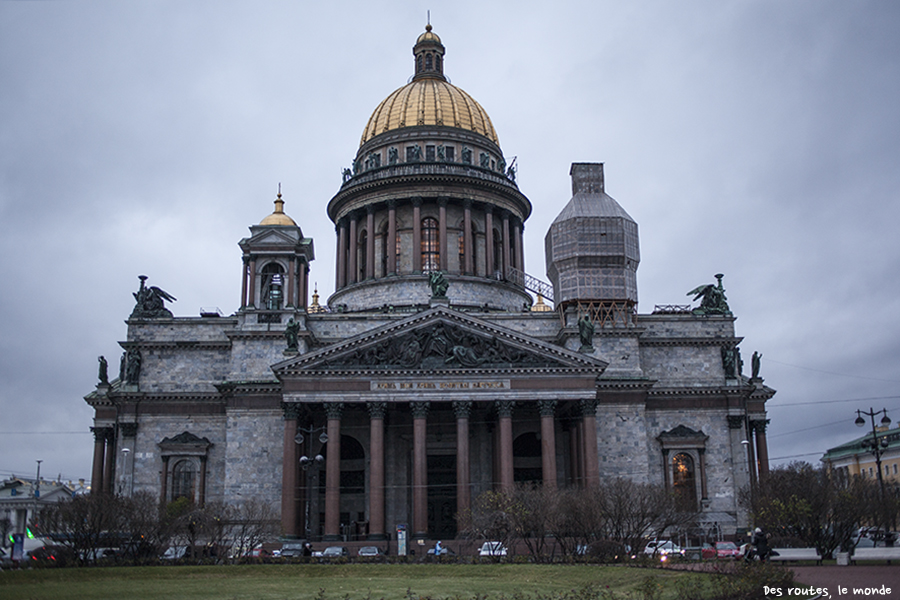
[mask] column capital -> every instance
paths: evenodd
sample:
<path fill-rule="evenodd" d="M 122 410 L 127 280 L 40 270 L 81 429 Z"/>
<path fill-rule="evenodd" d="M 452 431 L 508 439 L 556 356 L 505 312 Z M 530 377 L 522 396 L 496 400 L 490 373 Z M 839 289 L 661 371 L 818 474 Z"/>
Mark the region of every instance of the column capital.
<path fill-rule="evenodd" d="M 470 418 L 473 402 L 469 400 L 458 400 L 453 402 L 453 408 L 457 419 L 466 419 Z"/>
<path fill-rule="evenodd" d="M 557 404 L 557 400 L 540 400 L 538 403 L 539 408 L 540 416 L 544 417 L 547 416 L 551 417 L 555 416 Z"/>
<path fill-rule="evenodd" d="M 90 429 L 94 436 L 95 442 L 102 442 L 106 440 L 108 436 L 108 432 L 111 428 L 103 426 L 91 426 Z"/>
<path fill-rule="evenodd" d="M 437 202 L 440 207 L 444 207 L 445 209 L 448 204 L 449 200 L 449 198 L 447 197 L 438 197 Z"/>
<path fill-rule="evenodd" d="M 472 209 L 474 205 L 474 201 L 470 199 L 466 199 L 463 201 L 463 205 L 465 209 Z"/>
<path fill-rule="evenodd" d="M 375 208 L 373 204 L 370 204 L 366 206 L 366 211 L 367 215 L 376 213 L 375 212 Z"/>
<path fill-rule="evenodd" d="M 324 409 L 328 420 L 336 419 L 338 420 L 341 418 L 344 406 L 344 402 L 328 402 L 324 404 Z"/>
<path fill-rule="evenodd" d="M 579 401 L 579 407 L 581 411 L 583 417 L 588 417 L 595 416 L 598 402 L 595 398 L 591 399 L 584 399 Z"/>
<path fill-rule="evenodd" d="M 412 415 L 414 419 L 426 418 L 429 408 L 430 403 L 427 401 L 411 401 L 410 404 L 410 410 Z"/>
<path fill-rule="evenodd" d="M 298 419 L 300 415 L 301 411 L 301 406 L 297 403 L 282 403 L 283 417 L 285 420 Z"/>
<path fill-rule="evenodd" d="M 397 200 L 393 198 L 386 200 L 387 207 L 390 209 L 395 209 L 397 205 Z"/>
<path fill-rule="evenodd" d="M 423 198 L 421 197 L 414 197 L 411 199 L 414 207 L 421 207 L 423 203 Z"/>
<path fill-rule="evenodd" d="M 370 418 L 371 420 L 380 419 L 384 419 L 386 412 L 387 403 L 383 401 L 375 401 L 371 402 L 367 402 L 367 406 Z"/>
<path fill-rule="evenodd" d="M 770 421 L 769 419 L 761 419 L 759 420 L 751 420 L 750 423 L 752 429 L 758 434 L 765 434 L 768 425 Z"/>
<path fill-rule="evenodd" d="M 743 426 L 746 418 L 742 415 L 727 415 L 728 427 L 730 429 L 741 429 Z"/>
<path fill-rule="evenodd" d="M 515 406 L 516 402 L 512 400 L 495 400 L 495 406 L 497 413 L 499 417 L 511 417 L 513 410 Z"/>

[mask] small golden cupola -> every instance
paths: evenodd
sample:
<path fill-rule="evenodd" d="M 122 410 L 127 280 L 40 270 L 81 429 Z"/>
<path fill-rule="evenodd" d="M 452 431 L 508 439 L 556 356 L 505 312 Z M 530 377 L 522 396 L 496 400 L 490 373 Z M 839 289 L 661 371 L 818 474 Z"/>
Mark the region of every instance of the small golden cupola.
<path fill-rule="evenodd" d="M 275 225 L 296 226 L 296 222 L 283 211 L 284 203 L 279 185 L 279 190 L 276 198 L 274 202 L 275 206 L 274 212 L 263 219 L 260 223 L 260 225 Z"/>

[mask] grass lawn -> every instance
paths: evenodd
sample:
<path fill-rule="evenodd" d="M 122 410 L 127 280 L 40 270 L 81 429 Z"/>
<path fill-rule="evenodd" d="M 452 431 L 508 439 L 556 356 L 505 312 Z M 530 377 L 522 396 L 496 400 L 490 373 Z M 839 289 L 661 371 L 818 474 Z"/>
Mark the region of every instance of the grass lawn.
<path fill-rule="evenodd" d="M 569 591 L 573 600 L 583 598 L 579 592 L 592 585 L 598 593 L 608 591 L 616 598 L 678 598 L 677 589 L 696 588 L 710 576 L 654 569 L 588 565 L 525 565 L 507 564 L 473 565 L 357 565 L 277 565 L 81 568 L 32 570 L 0 573 L 0 599 L 73 599 L 158 600 L 183 599 L 332 600 L 352 599 L 391 600 L 425 597 L 436 599 L 514 597 L 557 597 Z M 648 586 L 648 578 L 652 578 L 650 588 L 661 596 L 648 596 L 640 590 Z"/>

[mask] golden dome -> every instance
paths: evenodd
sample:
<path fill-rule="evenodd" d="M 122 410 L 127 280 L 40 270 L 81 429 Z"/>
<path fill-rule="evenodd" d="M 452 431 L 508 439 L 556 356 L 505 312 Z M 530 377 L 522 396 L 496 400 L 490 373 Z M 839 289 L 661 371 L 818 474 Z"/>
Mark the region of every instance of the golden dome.
<path fill-rule="evenodd" d="M 499 141 L 488 114 L 468 93 L 444 80 L 433 78 L 424 78 L 413 81 L 393 92 L 375 109 L 364 130 L 360 146 L 378 135 L 392 130 L 414 126 L 445 126 L 465 129 L 483 135 L 499 146 Z"/>
<path fill-rule="evenodd" d="M 283 212 L 283 208 L 284 202 L 279 188 L 279 190 L 275 202 L 275 209 L 273 213 L 263 219 L 259 225 L 296 226 L 295 221 Z"/>
<path fill-rule="evenodd" d="M 360 145 L 383 133 L 406 127 L 423 126 L 448 126 L 467 130 L 483 135 L 499 146 L 499 141 L 490 119 L 485 110 L 466 92 L 448 82 L 443 73 L 443 63 L 444 47 L 439 37 L 431 31 L 432 27 L 428 24 L 425 32 L 419 36 L 413 50 L 415 71 L 411 82 L 393 92 L 375 109 L 364 130 Z"/>
<path fill-rule="evenodd" d="M 436 34 L 432 33 L 432 27 L 429 23 L 426 26 L 426 31 L 419 36 L 416 43 L 417 45 L 421 43 L 426 42 L 441 44 L 440 37 Z"/>

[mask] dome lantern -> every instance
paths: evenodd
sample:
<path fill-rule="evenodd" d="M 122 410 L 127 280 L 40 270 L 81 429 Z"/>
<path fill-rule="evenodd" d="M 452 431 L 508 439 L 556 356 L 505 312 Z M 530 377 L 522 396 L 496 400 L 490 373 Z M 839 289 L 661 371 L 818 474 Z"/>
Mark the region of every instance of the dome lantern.
<path fill-rule="evenodd" d="M 440 39 L 436 34 L 432 33 L 432 27 L 429 22 L 426 26 L 426 31 L 418 37 L 416 44 L 413 48 L 413 52 L 415 59 L 415 71 L 414 80 L 424 78 L 434 78 L 447 81 L 443 74 L 443 58 L 445 49 Z"/>

